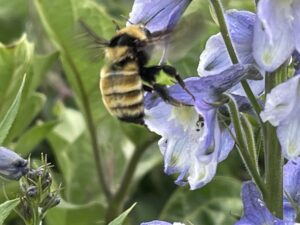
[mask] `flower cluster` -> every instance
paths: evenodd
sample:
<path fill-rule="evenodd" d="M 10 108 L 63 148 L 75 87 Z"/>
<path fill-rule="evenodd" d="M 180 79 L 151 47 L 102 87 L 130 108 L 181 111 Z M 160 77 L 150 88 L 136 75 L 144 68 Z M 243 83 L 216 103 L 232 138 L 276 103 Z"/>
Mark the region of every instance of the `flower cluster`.
<path fill-rule="evenodd" d="M 42 157 L 42 165 L 35 169 L 31 167 L 28 172 L 20 181 L 20 189 L 21 197 L 20 195 L 21 202 L 18 207 L 19 211 L 23 218 L 27 221 L 32 221 L 36 219 L 41 220 L 43 219 L 47 210 L 54 207 L 60 203 L 59 188 L 57 190 L 53 190 L 52 183 L 52 178 L 50 172 L 50 164 L 48 164 L 46 158 Z"/>
<path fill-rule="evenodd" d="M 235 224 L 240 225 L 251 225 L 274 224 L 287 225 L 294 224 L 298 215 L 300 204 L 299 192 L 300 162 L 300 98 L 300 0 L 283 1 L 279 0 L 259 0 L 256 13 L 246 11 L 228 10 L 224 14 L 232 44 L 239 63 L 232 65 L 232 57 L 228 52 L 228 43 L 222 38 L 227 34 L 219 33 L 210 37 L 207 42 L 204 50 L 201 54 L 198 69 L 198 77 L 192 77 L 184 80 L 186 86 L 195 98 L 193 99 L 177 84 L 167 88 L 170 95 L 183 104 L 179 107 L 168 104 L 158 97 L 156 93 L 150 93 L 145 96 L 145 125 L 152 131 L 160 135 L 159 148 L 164 157 L 164 170 L 166 174 L 179 174 L 175 182 L 179 185 L 189 184 L 191 189 L 200 188 L 212 180 L 215 175 L 218 163 L 226 159 L 235 144 L 241 151 L 242 158 L 254 181 L 245 182 L 242 188 L 241 196 L 244 204 L 244 216 Z M 246 131 L 234 129 L 231 123 L 240 124 L 241 113 L 237 112 L 236 122 L 230 113 L 231 120 L 224 121 L 224 116 L 221 117 L 223 105 L 227 103 L 223 96 L 225 92 L 233 96 L 241 112 L 248 96 L 257 113 L 255 118 L 265 133 L 272 132 L 265 129 L 268 123 L 275 128 L 280 147 L 281 153 L 288 162 L 284 167 L 283 183 L 284 195 L 283 203 L 284 207 L 284 218 L 280 219 L 274 216 L 269 210 L 259 189 L 265 188 L 266 184 L 260 174 L 256 151 L 251 152 L 240 149 L 250 145 L 256 147 L 248 139 Z M 132 11 L 130 20 L 134 23 L 144 22 L 149 30 L 153 33 L 173 29 L 190 1 L 168 0 L 161 4 L 157 1 L 142 1 L 136 0 Z M 282 66 L 285 70 L 284 76 L 273 78 Z M 157 224 L 166 225 L 171 223 L 159 221 L 152 221 L 144 224 Z M 250 92 L 244 82 L 243 88 L 239 83 L 245 79 L 249 80 Z M 249 128 L 248 133 L 253 132 L 248 124 Z M 269 142 L 264 135 L 264 142 Z M 152 18 L 148 15 L 159 15 Z M 265 93 L 266 98 L 260 98 Z M 251 108 L 247 102 L 247 109 Z M 268 83 L 271 77 L 273 81 Z M 254 176 L 253 170 L 257 171 Z M 245 142 L 241 145 L 240 141 Z"/>

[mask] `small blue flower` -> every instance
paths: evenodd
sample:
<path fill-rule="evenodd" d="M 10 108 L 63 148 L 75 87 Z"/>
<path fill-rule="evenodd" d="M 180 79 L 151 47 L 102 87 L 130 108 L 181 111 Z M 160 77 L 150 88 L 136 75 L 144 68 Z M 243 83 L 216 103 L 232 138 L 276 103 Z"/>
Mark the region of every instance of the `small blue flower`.
<path fill-rule="evenodd" d="M 244 209 L 244 214 L 242 218 L 237 222 L 236 221 L 235 225 L 294 225 L 294 222 L 292 222 L 281 220 L 272 215 L 272 214 L 268 209 L 262 199 L 262 195 L 261 194 L 254 183 L 249 181 L 250 182 L 245 182 L 242 187 L 241 196 L 243 201 Z"/>
<path fill-rule="evenodd" d="M 256 65 L 255 61 L 252 54 L 252 49 L 253 33 L 256 17 L 254 13 L 246 11 L 228 10 L 225 15 L 228 26 L 229 32 L 236 52 L 239 59 L 240 63 L 247 64 L 252 64 Z M 198 68 L 198 72 L 200 76 L 206 76 L 213 75 L 219 73 L 228 68 L 232 65 L 228 52 L 221 34 L 219 32 L 218 34 L 211 36 L 208 40 L 206 44 L 205 49 L 200 56 L 200 60 Z M 258 81 L 249 81 L 252 89 L 255 94 L 258 95 L 263 92 L 264 88 L 264 80 Z M 245 94 L 240 84 L 239 84 L 229 90 L 232 93 L 245 96 Z M 261 74 L 264 74 L 264 70 L 260 69 Z"/>
<path fill-rule="evenodd" d="M 7 179 L 16 180 L 20 179 L 21 176 L 25 175 L 28 171 L 27 164 L 27 160 L 24 159 L 14 152 L 6 148 L 2 147 L 0 147 L 0 176 L 7 178 Z"/>
<path fill-rule="evenodd" d="M 281 148 L 286 159 L 293 159 L 300 155 L 300 115 L 300 76 L 299 74 L 285 82 L 278 85 L 274 88 L 272 90 L 267 96 L 266 102 L 264 110 L 260 115 L 263 121 L 269 121 L 273 126 L 277 127 L 277 136 L 281 145 Z"/>
<path fill-rule="evenodd" d="M 166 221 L 153 220 L 155 221 L 146 222 L 139 224 L 142 225 L 184 225 L 183 223 L 173 222 L 175 223 L 164 222 Z"/>
<path fill-rule="evenodd" d="M 171 30 L 175 27 L 181 16 L 189 4 L 190 4 L 191 0 L 135 0 L 133 6 L 129 19 L 130 23 L 137 24 L 146 24 L 146 28 L 152 33 L 161 32 Z"/>
<path fill-rule="evenodd" d="M 279 67 L 286 60 L 290 57 L 295 49 L 299 52 L 300 48 L 300 0 L 288 0 L 284 1 L 280 0 L 260 0 L 257 7 L 257 18 L 254 30 L 253 51 L 254 57 L 259 65 L 267 71 L 273 71 Z"/>
<path fill-rule="evenodd" d="M 212 180 L 216 172 L 217 164 L 226 158 L 233 147 L 234 143 L 228 131 L 223 125 L 223 123 L 219 124 L 217 115 L 218 109 L 217 103 L 222 102 L 221 95 L 222 93 L 238 83 L 242 79 L 247 78 L 251 76 L 256 79 L 261 78 L 260 74 L 249 65 L 245 66 L 237 64 L 219 74 L 202 78 L 196 77 L 189 78 L 184 81 L 187 87 L 195 97 L 195 101 L 177 84 L 169 88 L 169 93 L 172 97 L 185 104 L 186 106 L 177 107 L 167 104 L 154 94 L 148 94 L 145 98 L 145 123 L 151 131 L 153 131 L 162 136 L 159 142 L 159 146 L 164 158 L 165 173 L 169 174 L 180 173 L 175 183 L 179 185 L 184 185 L 188 182 L 192 190 L 200 188 Z"/>

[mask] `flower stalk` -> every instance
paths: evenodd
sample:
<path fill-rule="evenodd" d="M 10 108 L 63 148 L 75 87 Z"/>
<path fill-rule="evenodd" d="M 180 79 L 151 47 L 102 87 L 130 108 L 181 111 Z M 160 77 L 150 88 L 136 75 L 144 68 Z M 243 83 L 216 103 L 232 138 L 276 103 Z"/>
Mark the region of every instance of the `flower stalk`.
<path fill-rule="evenodd" d="M 283 214 L 283 170 L 282 172 L 283 164 L 283 158 L 279 142 L 277 138 L 276 132 L 276 128 L 266 121 L 265 126 L 265 179 L 267 194 L 264 198 L 267 205 L 269 209 L 273 214 L 279 218 L 282 218 Z M 267 73 L 266 78 L 265 89 L 267 95 L 272 89 L 272 88 L 276 86 L 276 77 L 281 76 L 281 73 L 285 70 L 285 66 L 282 66 L 276 71 L 272 73 Z"/>
<path fill-rule="evenodd" d="M 245 135 L 242 130 L 242 123 L 240 117 L 239 111 L 235 101 L 230 95 L 226 95 L 229 99 L 228 103 L 227 104 L 229 109 L 231 120 L 233 124 L 236 135 L 237 146 L 240 156 L 244 163 L 249 173 L 263 194 L 267 192 L 266 191 L 265 185 L 263 181 L 260 176 L 257 166 L 257 162 L 255 162 L 252 158 L 246 143 L 246 139 Z"/>
<path fill-rule="evenodd" d="M 220 30 L 222 36 L 227 49 L 228 53 L 233 64 L 238 64 L 239 62 L 238 58 L 233 46 L 229 33 L 225 19 L 224 14 L 223 8 L 222 4 L 220 0 L 210 0 L 211 3 L 215 11 L 219 26 Z M 261 111 L 261 107 L 258 102 L 249 85 L 247 81 L 242 79 L 241 83 L 244 90 L 248 98 L 258 117 L 261 123 L 261 121 L 259 115 Z"/>

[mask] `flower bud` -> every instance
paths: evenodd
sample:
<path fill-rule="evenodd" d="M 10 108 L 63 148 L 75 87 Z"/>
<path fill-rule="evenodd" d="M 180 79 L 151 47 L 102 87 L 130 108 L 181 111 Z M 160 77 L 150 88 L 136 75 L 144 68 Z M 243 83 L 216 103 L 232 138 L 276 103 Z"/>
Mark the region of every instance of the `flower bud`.
<path fill-rule="evenodd" d="M 12 180 L 19 180 L 21 176 L 25 175 L 28 171 L 27 164 L 27 160 L 26 160 L 22 158 L 16 153 L 4 147 L 0 147 L 0 176 Z"/>

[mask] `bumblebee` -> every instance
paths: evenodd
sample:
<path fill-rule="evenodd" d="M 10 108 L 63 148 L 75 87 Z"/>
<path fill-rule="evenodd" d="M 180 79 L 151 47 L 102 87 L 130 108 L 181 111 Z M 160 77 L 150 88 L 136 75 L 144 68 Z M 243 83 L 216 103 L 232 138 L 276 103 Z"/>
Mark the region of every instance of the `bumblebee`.
<path fill-rule="evenodd" d="M 181 103 L 169 95 L 167 90 L 163 85 L 156 83 L 156 77 L 160 71 L 164 71 L 168 75 L 176 79 L 180 86 L 194 98 L 187 88 L 174 67 L 165 64 L 150 66 L 146 66 L 150 59 L 152 50 L 156 39 L 143 24 L 133 24 L 120 29 L 117 24 L 116 35 L 112 37 L 110 41 L 105 41 L 90 30 L 84 25 L 85 29 L 96 39 L 98 43 L 103 43 L 105 50 L 105 57 L 107 64 L 101 69 L 100 76 L 100 89 L 104 104 L 110 114 L 122 121 L 144 125 L 144 91 L 155 91 L 165 102 L 179 107 Z"/>

